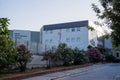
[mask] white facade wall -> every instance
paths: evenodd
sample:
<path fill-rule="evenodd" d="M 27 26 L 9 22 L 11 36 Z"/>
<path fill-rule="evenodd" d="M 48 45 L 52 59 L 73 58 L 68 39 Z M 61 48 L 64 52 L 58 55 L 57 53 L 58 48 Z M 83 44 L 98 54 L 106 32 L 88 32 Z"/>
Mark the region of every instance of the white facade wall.
<path fill-rule="evenodd" d="M 26 31 L 18 30 L 13 30 L 13 39 L 16 43 L 16 45 L 23 44 L 25 44 L 30 50 L 30 46 L 31 32 L 30 31 Z"/>
<path fill-rule="evenodd" d="M 52 28 L 50 31 L 50 28 L 46 31 L 45 29 L 44 31 L 44 26 L 41 30 L 42 34 L 42 43 L 43 47 L 42 51 L 48 50 L 52 48 L 52 47 L 56 47 L 61 43 L 66 43 L 68 47 L 73 48 L 77 47 L 77 48 L 81 50 L 84 49 L 82 50 L 87 50 L 88 45 L 92 45 L 92 46 L 96 47 L 99 45 L 97 44 L 104 46 L 103 41 L 98 38 L 102 37 L 104 34 L 103 30 L 100 26 L 96 25 L 93 23 L 89 21 L 88 22 L 86 25 L 87 26 L 82 26 L 78 27 L 78 25 L 76 28 L 73 24 L 75 23 L 70 24 L 73 25 L 73 27 L 67 28 L 69 27 L 60 29 L 50 25 L 51 26 L 49 27 L 53 27 L 55 28 Z M 95 29 L 92 31 L 87 29 L 89 28 L 87 28 L 89 24 L 90 27 L 92 27 Z M 65 26 L 67 24 L 69 24 L 70 23 L 68 23 L 64 24 L 63 26 Z M 80 28 L 80 31 L 77 31 L 78 28 Z M 75 29 L 75 31 L 72 31 L 72 29 Z M 59 24 L 58 25 L 60 28 Z M 55 26 L 57 27 L 57 25 Z M 48 27 L 50 26 L 46 26 Z"/>
<path fill-rule="evenodd" d="M 88 38 L 88 31 L 87 27 L 83 26 L 84 27 L 76 27 L 70 28 L 60 29 L 52 30 L 44 31 L 43 29 L 42 43 L 44 47 L 43 51 L 44 50 L 48 50 L 52 47 L 56 47 L 61 43 L 66 43 L 68 47 L 73 48 L 77 47 L 78 48 L 82 50 L 82 49 L 85 50 L 86 50 L 89 43 Z M 74 29 L 74 31 L 71 30 Z M 78 31 L 79 28 L 80 31 Z"/>
<path fill-rule="evenodd" d="M 36 54 L 36 53 L 40 53 L 41 45 L 39 42 L 32 42 L 31 39 L 31 31 L 23 30 L 12 30 L 13 34 L 12 35 L 13 37 L 12 38 L 16 44 L 16 46 L 20 45 L 21 44 L 25 44 L 27 47 L 31 52 L 31 53 Z M 36 35 L 36 37 L 37 37 L 37 36 Z"/>

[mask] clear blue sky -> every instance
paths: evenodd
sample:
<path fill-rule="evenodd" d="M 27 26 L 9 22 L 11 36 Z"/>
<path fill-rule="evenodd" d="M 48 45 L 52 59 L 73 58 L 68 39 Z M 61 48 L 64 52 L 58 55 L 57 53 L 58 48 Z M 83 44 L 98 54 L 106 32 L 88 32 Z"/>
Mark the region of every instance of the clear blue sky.
<path fill-rule="evenodd" d="M 29 30 L 35 31 L 39 31 L 42 26 L 45 25 L 49 24 L 60 23 L 76 21 L 86 20 L 95 21 L 97 18 L 94 12 L 91 7 L 91 4 L 94 3 L 98 3 L 98 0 L 0 0 L 0 18 L 2 17 L 6 17 L 10 19 L 10 22 L 9 29 Z"/>

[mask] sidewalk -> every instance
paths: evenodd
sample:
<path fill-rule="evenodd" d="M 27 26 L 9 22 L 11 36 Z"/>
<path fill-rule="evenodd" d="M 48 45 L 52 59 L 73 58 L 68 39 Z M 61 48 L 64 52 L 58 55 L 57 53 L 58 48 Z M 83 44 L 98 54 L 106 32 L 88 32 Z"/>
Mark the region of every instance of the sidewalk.
<path fill-rule="evenodd" d="M 67 70 L 70 70 L 84 67 L 94 65 L 91 63 L 87 63 L 89 64 L 79 65 L 74 66 L 62 67 L 58 67 L 50 69 L 42 70 L 41 70 L 34 72 L 21 74 L 8 76 L 1 78 L 0 79 L 1 80 L 19 80 L 31 77 L 43 75 L 50 73 L 59 72 Z"/>
<path fill-rule="evenodd" d="M 70 76 L 81 74 L 85 73 L 92 70 L 102 67 L 103 65 L 107 65 L 105 64 L 94 64 L 94 65 L 81 68 L 70 70 L 59 72 L 48 74 L 41 76 L 34 77 L 26 79 L 23 80 L 55 80 L 63 78 Z"/>

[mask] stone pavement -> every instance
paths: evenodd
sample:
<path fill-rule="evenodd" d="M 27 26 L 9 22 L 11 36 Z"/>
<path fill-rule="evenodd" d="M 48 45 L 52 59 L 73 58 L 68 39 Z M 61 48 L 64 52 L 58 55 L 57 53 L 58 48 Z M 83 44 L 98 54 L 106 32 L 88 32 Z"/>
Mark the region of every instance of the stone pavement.
<path fill-rule="evenodd" d="M 107 64 L 94 64 L 94 65 L 81 68 L 70 70 L 59 72 L 47 74 L 42 76 L 38 76 L 26 79 L 22 79 L 25 80 L 57 80 L 65 77 L 72 76 L 78 74 L 82 74 L 88 72 L 97 68 L 102 67 L 106 65 L 109 65 Z"/>

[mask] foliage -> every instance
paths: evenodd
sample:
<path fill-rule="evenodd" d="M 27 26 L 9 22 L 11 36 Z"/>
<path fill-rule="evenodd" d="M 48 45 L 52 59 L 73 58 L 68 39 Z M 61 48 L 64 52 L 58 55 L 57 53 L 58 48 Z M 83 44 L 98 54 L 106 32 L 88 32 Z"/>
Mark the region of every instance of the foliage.
<path fill-rule="evenodd" d="M 74 55 L 73 52 L 71 48 L 66 48 L 62 54 L 62 58 L 63 64 L 64 66 L 68 66 L 72 64 L 74 59 L 74 57 L 73 59 Z"/>
<path fill-rule="evenodd" d="M 61 59 L 63 63 L 64 66 L 67 66 L 72 64 L 74 55 L 73 52 L 73 51 L 70 47 L 69 49 L 65 43 L 61 43 L 60 45 L 59 43 L 58 50 L 61 55 Z"/>
<path fill-rule="evenodd" d="M 9 38 L 9 30 L 8 29 L 9 19 L 5 18 L 0 18 L 0 71 L 7 69 L 9 69 L 13 67 L 13 64 L 14 66 L 17 62 L 16 61 L 16 54 L 17 56 L 16 52 L 15 45 L 13 41 Z"/>
<path fill-rule="evenodd" d="M 16 64 L 16 51 L 15 46 L 13 42 L 10 38 L 4 36 L 0 36 L 0 41 L 1 39 L 0 44 L 0 70 L 3 70 L 8 68 L 12 68 L 12 66 Z"/>
<path fill-rule="evenodd" d="M 105 57 L 106 62 L 111 62 L 115 61 L 115 56 L 111 55 L 112 54 L 107 54 Z"/>
<path fill-rule="evenodd" d="M 103 20 L 104 24 L 103 25 L 108 27 L 112 29 L 111 37 L 114 44 L 114 46 L 118 47 L 120 44 L 120 34 L 119 36 L 120 30 L 120 26 L 119 28 L 120 24 L 120 0 L 99 0 L 102 7 L 100 10 L 100 7 L 99 9 L 97 5 L 93 4 L 92 3 L 92 7 L 96 14 L 98 18 Z"/>
<path fill-rule="evenodd" d="M 88 25 L 87 28 L 92 31 L 94 30 L 94 28 Z"/>
<path fill-rule="evenodd" d="M 0 35 L 9 36 L 9 32 L 10 33 L 8 29 L 9 21 L 9 19 L 5 18 L 0 18 Z"/>
<path fill-rule="evenodd" d="M 92 48 L 91 44 L 90 46 L 89 44 L 87 48 L 89 49 Z"/>
<path fill-rule="evenodd" d="M 68 48 L 66 44 L 62 43 L 64 44 L 59 44 L 58 48 L 54 50 L 54 49 L 46 51 L 43 55 L 43 57 L 44 55 L 43 60 L 47 60 L 48 64 L 48 66 L 57 66 L 61 65 L 62 62 L 63 64 L 63 65 L 67 66 L 71 64 L 73 60 L 73 55 L 74 57 L 72 50 L 73 49 Z"/>
<path fill-rule="evenodd" d="M 52 50 L 49 50 L 43 53 L 43 60 L 46 60 L 47 62 L 47 68 L 51 68 L 53 59 L 54 57 L 54 52 L 53 54 Z"/>
<path fill-rule="evenodd" d="M 85 63 L 89 62 L 88 61 L 88 57 L 85 51 L 80 50 L 77 48 L 75 48 L 73 52 L 74 56 L 74 63 L 75 65 L 79 65 Z"/>
<path fill-rule="evenodd" d="M 17 60 L 19 64 L 20 68 L 21 71 L 25 71 L 26 69 L 27 62 L 30 61 L 31 57 L 31 53 L 30 52 L 24 44 L 22 44 L 18 46 L 17 49 L 18 57 L 17 55 Z"/>
<path fill-rule="evenodd" d="M 48 64 L 49 67 L 54 66 L 58 66 L 63 64 L 64 66 L 68 66 L 74 64 L 72 63 L 77 64 L 82 64 L 88 62 L 88 58 L 86 52 L 85 51 L 81 51 L 77 49 L 74 49 L 74 50 L 68 47 L 67 46 L 66 44 L 63 43 L 59 44 L 60 45 L 56 48 L 58 49 L 52 49 L 45 52 L 44 52 L 43 56 L 43 60 L 47 60 Z"/>
<path fill-rule="evenodd" d="M 102 59 L 102 55 L 100 51 L 95 47 L 90 47 L 92 48 L 89 48 L 87 52 L 88 52 L 88 54 L 90 62 L 98 62 Z"/>
<path fill-rule="evenodd" d="M 106 52 L 107 52 L 106 49 L 107 48 L 99 47 L 98 46 L 99 51 L 103 54 Z"/>

